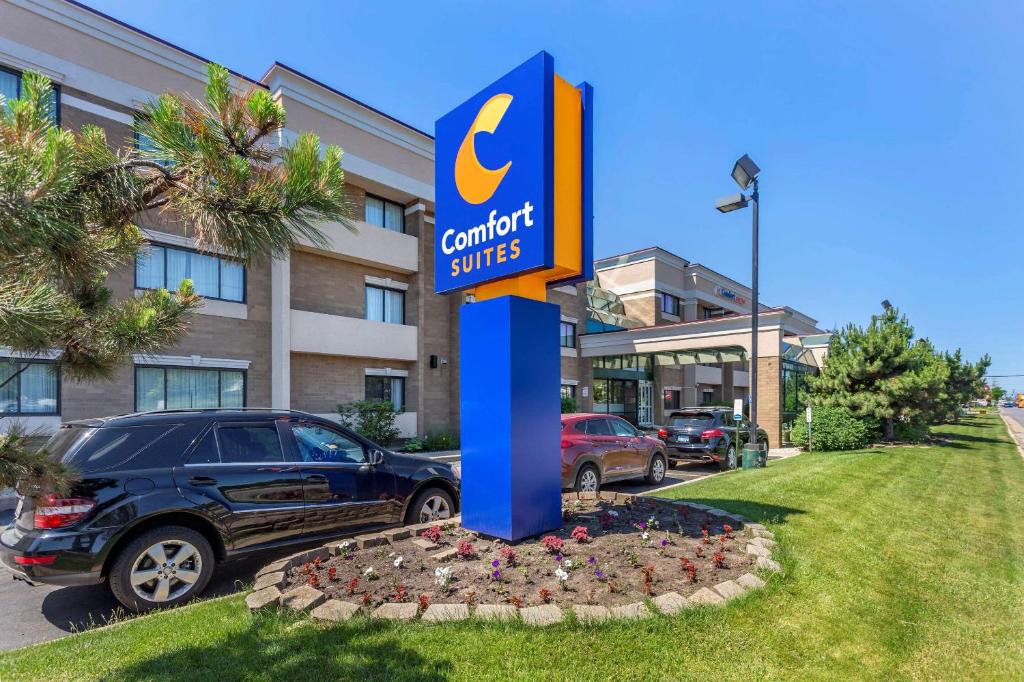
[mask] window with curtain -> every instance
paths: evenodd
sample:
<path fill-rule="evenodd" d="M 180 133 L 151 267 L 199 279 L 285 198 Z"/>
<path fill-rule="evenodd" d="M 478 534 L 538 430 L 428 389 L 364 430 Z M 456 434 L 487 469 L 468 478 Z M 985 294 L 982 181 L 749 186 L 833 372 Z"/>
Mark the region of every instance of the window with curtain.
<path fill-rule="evenodd" d="M 22 73 L 0 66 L 0 93 L 6 101 L 17 99 L 21 96 L 22 84 Z M 58 86 L 54 85 L 51 98 L 51 119 L 55 125 L 59 125 L 60 120 L 59 113 L 60 92 Z"/>
<path fill-rule="evenodd" d="M 245 372 L 239 370 L 136 366 L 136 411 L 144 411 L 164 409 L 206 408 L 239 408 L 245 406 Z"/>
<path fill-rule="evenodd" d="M 573 323 L 562 321 L 560 324 L 560 346 L 566 348 L 575 348 L 576 344 L 576 325 Z"/>
<path fill-rule="evenodd" d="M 0 413 L 7 415 L 26 415 L 39 416 L 60 414 L 59 395 L 59 371 L 50 362 L 4 358 L 0 360 L 0 408 Z"/>
<path fill-rule="evenodd" d="M 376 321 L 397 324 L 404 324 L 405 292 L 376 286 L 367 285 L 365 294 L 366 302 L 366 319 Z"/>
<path fill-rule="evenodd" d="M 404 205 L 370 195 L 365 196 L 365 222 L 379 227 L 398 232 L 404 232 Z"/>
<path fill-rule="evenodd" d="M 365 400 L 379 402 L 391 402 L 396 412 L 404 412 L 404 399 L 405 377 L 374 376 L 365 376 Z"/>
<path fill-rule="evenodd" d="M 165 288 L 174 291 L 183 279 L 191 279 L 197 294 L 208 298 L 237 302 L 245 302 L 245 268 L 241 263 L 227 258 L 156 244 L 148 244 L 136 257 L 135 287 L 141 289 Z"/>

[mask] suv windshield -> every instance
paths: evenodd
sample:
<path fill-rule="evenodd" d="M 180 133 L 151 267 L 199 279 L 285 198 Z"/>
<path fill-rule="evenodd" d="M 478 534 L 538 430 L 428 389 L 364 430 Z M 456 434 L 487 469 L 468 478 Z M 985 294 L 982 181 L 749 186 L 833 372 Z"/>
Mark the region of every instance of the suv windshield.
<path fill-rule="evenodd" d="M 714 415 L 711 413 L 700 412 L 700 413 L 695 412 L 693 413 L 684 413 L 672 415 L 669 420 L 669 426 L 676 427 L 681 427 L 694 426 L 703 427 L 714 421 Z"/>

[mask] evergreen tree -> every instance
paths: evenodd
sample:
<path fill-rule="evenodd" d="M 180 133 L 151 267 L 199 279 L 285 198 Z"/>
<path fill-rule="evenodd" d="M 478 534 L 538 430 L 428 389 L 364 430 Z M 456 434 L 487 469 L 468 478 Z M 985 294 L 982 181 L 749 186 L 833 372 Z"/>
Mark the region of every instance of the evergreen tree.
<path fill-rule="evenodd" d="M 129 266 L 144 241 L 135 221 L 141 212 L 159 211 L 182 224 L 201 250 L 220 250 L 248 262 L 287 254 L 300 239 L 322 246 L 326 240 L 315 225 L 318 221 L 337 221 L 350 225 L 339 147 L 322 147 L 316 135 L 302 134 L 289 146 L 273 146 L 272 141 L 285 125 L 285 110 L 265 89 L 236 90 L 225 68 L 210 64 L 204 101 L 167 93 L 143 108 L 135 133 L 152 142 L 150 151 L 111 148 L 101 127 L 84 125 L 78 134 L 54 126 L 52 84 L 40 74 L 25 73 L 21 98 L 5 102 L 0 96 L 0 345 L 11 349 L 17 358 L 30 358 L 56 349 L 60 353 L 53 367 L 70 380 L 105 379 L 134 353 L 150 354 L 176 342 L 187 332 L 189 314 L 202 304 L 188 279 L 180 283 L 175 293 L 160 289 L 114 302 L 105 282 L 109 269 Z M 30 450 L 20 433 L 0 437 L 0 489 L 18 484 L 24 489 L 43 484 L 58 490 L 67 488 L 70 478 L 60 465 Z M 26 363 L 15 360 L 0 366 L 0 390 L 26 369 Z"/>
<path fill-rule="evenodd" d="M 961 407 L 985 393 L 984 377 L 991 364 L 991 358 L 986 354 L 976 363 L 972 363 L 963 359 L 961 350 L 957 349 L 954 353 L 944 353 L 944 359 L 949 369 L 946 391 L 948 399 L 945 406 L 945 419 L 954 421 L 958 421 Z"/>
<path fill-rule="evenodd" d="M 885 440 L 895 440 L 897 423 L 918 425 L 932 421 L 944 400 L 949 370 L 926 339 L 914 339 L 914 330 L 896 308 L 888 306 L 881 315 L 874 316 L 866 329 L 852 323 L 833 336 L 828 357 L 821 374 L 809 381 L 814 404 L 831 407 L 843 407 L 859 418 L 879 420 L 883 424 Z"/>

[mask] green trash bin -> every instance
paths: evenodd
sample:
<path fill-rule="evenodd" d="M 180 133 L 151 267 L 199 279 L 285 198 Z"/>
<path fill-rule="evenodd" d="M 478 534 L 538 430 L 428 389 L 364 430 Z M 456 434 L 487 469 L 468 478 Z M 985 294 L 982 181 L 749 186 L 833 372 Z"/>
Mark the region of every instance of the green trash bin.
<path fill-rule="evenodd" d="M 758 444 L 755 448 L 744 447 L 741 452 L 742 460 L 742 468 L 749 469 L 765 467 L 767 460 L 767 450 L 762 444 Z"/>

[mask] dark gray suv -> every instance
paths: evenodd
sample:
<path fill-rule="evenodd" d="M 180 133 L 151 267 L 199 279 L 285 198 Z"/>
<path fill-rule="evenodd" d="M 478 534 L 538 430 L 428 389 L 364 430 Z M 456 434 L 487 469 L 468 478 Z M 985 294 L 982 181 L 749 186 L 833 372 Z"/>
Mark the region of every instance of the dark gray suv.
<path fill-rule="evenodd" d="M 739 433 L 731 409 L 720 407 L 696 407 L 682 409 L 671 413 L 665 425 L 659 428 L 658 435 L 665 443 L 671 467 L 680 461 L 703 461 L 716 463 L 721 470 L 736 469 L 739 453 L 749 440 L 750 421 L 745 418 L 739 422 Z M 767 448 L 768 440 L 766 432 L 758 427 L 758 443 Z"/>

